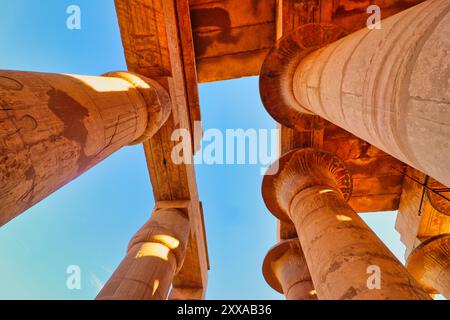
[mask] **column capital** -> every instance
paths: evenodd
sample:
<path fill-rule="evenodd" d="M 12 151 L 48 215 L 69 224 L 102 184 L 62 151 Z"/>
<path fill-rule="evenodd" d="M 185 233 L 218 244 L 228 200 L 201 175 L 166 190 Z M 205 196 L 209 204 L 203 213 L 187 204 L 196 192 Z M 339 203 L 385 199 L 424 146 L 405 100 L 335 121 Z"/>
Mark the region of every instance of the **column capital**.
<path fill-rule="evenodd" d="M 135 235 L 131 240 L 128 246 L 128 253 L 135 247 L 147 243 L 151 243 L 164 246 L 164 254 L 170 254 L 171 253 L 175 256 L 177 264 L 176 273 L 182 267 L 190 231 L 190 226 L 187 214 L 180 209 L 172 208 L 166 208 L 162 209 L 156 209 L 152 214 L 151 218 Z"/>
<path fill-rule="evenodd" d="M 278 218 L 285 221 L 290 221 L 289 214 L 290 207 L 293 200 L 297 194 L 306 189 L 319 186 L 340 193 L 346 201 L 350 198 L 352 191 L 352 178 L 345 162 L 333 154 L 313 148 L 303 148 L 293 150 L 285 154 L 275 163 L 271 167 L 268 172 L 277 172 L 273 175 L 266 175 L 263 180 L 262 187 L 262 192 L 263 198 L 268 209 Z"/>
<path fill-rule="evenodd" d="M 307 283 L 309 284 L 303 287 L 303 288 L 308 290 L 300 290 L 300 295 L 302 299 L 315 299 L 315 293 L 312 287 L 312 282 L 308 267 L 298 238 L 294 238 L 280 241 L 268 251 L 263 263 L 263 275 L 266 281 L 273 289 L 287 297 L 295 298 L 299 299 L 299 296 L 292 297 L 290 294 L 291 289 L 298 284 Z"/>
<path fill-rule="evenodd" d="M 148 117 L 147 120 L 146 128 L 141 137 L 129 144 L 131 145 L 139 144 L 151 138 L 162 126 L 169 118 L 171 111 L 171 99 L 167 90 L 159 83 L 155 80 L 146 77 L 135 73 L 124 71 L 117 71 L 113 72 L 108 72 L 102 76 L 108 77 L 119 78 L 128 82 L 140 93 L 146 104 Z"/>
<path fill-rule="evenodd" d="M 345 32 L 341 27 L 331 24 L 320 24 L 312 23 L 301 26 L 279 40 L 266 57 L 261 70 L 259 87 L 262 101 L 268 113 L 278 122 L 290 128 L 296 128 L 300 122 L 298 118 L 302 117 L 306 114 L 313 114 L 307 107 L 299 104 L 294 95 L 292 85 L 292 80 L 296 70 L 302 59 L 311 53 L 345 36 Z"/>
<path fill-rule="evenodd" d="M 149 221 L 136 233 L 130 241 L 127 254 L 98 295 L 97 299 L 104 300 L 109 299 L 166 300 L 174 276 L 182 266 L 190 231 L 189 221 L 184 211 L 176 208 L 154 209 Z"/>
<path fill-rule="evenodd" d="M 339 39 L 342 34 L 338 29 L 321 25 L 306 25 L 279 41 L 267 57 L 263 65 L 260 80 L 260 93 L 265 108 L 281 124 L 301 130 L 310 124 L 303 113 L 313 113 L 367 142 L 397 159 L 425 173 L 446 185 L 450 185 L 450 168 L 447 164 L 450 147 L 448 140 L 450 133 L 450 119 L 447 106 L 448 100 L 448 63 L 450 56 L 450 38 L 448 32 L 450 2 L 446 0 L 429 0 L 383 20 L 381 29 L 365 28 Z"/>
<path fill-rule="evenodd" d="M 450 233 L 445 233 L 428 239 L 423 242 L 412 251 L 407 260 L 406 266 L 408 270 L 414 277 L 424 288 L 428 293 L 440 293 L 449 298 L 448 296 L 450 272 Z"/>

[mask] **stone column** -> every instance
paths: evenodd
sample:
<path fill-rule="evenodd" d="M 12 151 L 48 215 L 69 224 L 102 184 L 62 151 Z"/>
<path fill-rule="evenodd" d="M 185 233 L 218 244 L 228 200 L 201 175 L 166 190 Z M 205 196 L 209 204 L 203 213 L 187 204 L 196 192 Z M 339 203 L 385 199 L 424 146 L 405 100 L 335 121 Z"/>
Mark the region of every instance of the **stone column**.
<path fill-rule="evenodd" d="M 190 231 L 190 225 L 186 213 L 179 209 L 159 209 L 154 212 L 149 220 L 137 233 L 131 241 L 128 247 L 128 253 L 96 298 L 102 300 L 112 299 L 125 300 L 165 300 L 169 292 L 173 277 L 183 264 Z"/>
<path fill-rule="evenodd" d="M 263 197 L 268 208 L 280 220 L 293 220 L 317 294 L 320 299 L 428 299 L 429 297 L 415 280 L 382 242 L 347 203 L 352 189 L 352 180 L 344 162 L 332 154 L 310 148 L 294 150 L 284 155 L 274 166 L 279 166 L 278 171 L 271 168 L 277 174 L 264 176 L 262 188 Z M 374 267 L 380 271 L 381 286 L 378 290 L 376 282 L 372 283 L 371 273 Z"/>
<path fill-rule="evenodd" d="M 291 300 L 316 300 L 317 298 L 305 258 L 299 243 L 298 239 L 291 239 L 287 240 L 283 240 L 269 250 L 264 260 L 263 267 L 263 274 L 266 281 L 273 289 L 285 295 L 286 299 Z"/>
<path fill-rule="evenodd" d="M 124 146 L 141 142 L 152 136 L 168 118 L 171 109 L 169 95 L 156 81 L 126 72 L 110 73 L 104 76 L 85 76 L 13 71 L 0 71 L 0 226 L 63 186 L 117 150 Z"/>
<path fill-rule="evenodd" d="M 407 268 L 410 272 L 423 286 L 430 293 L 441 293 L 445 298 L 450 299 L 450 234 L 448 233 L 427 239 L 412 251 L 407 261 Z"/>
<path fill-rule="evenodd" d="M 316 114 L 341 127 L 398 159 L 433 177 L 445 185 L 450 185 L 450 167 L 447 162 L 450 151 L 450 72 L 450 2 L 446 0 L 429 0 L 382 21 L 382 29 L 363 29 L 337 41 L 344 34 L 337 27 L 328 25 L 306 25 L 280 40 L 267 57 L 261 72 L 260 87 L 261 97 L 268 112 L 283 125 L 295 128 L 298 118 L 307 113 Z"/>
<path fill-rule="evenodd" d="M 168 300 L 203 300 L 204 298 L 204 290 L 203 288 L 195 287 L 180 287 L 172 286 L 172 289 L 169 295 Z"/>

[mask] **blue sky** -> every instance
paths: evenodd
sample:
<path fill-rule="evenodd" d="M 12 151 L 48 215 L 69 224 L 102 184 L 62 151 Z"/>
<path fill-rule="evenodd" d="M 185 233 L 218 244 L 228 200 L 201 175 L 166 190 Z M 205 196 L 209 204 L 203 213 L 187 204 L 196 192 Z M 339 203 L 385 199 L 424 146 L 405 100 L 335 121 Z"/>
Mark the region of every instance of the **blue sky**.
<path fill-rule="evenodd" d="M 128 241 L 150 216 L 154 203 L 143 150 L 141 145 L 122 149 L 77 179 L 55 193 L 0 229 L 0 299 L 93 299 L 124 256 Z M 9 69 L 99 75 L 109 71 L 126 69 L 113 0 L 49 0 L 42 2 L 31 0 L 2 1 L 0 16 L 0 69 Z M 207 299 L 279 299 L 283 297 L 266 285 L 261 273 L 261 265 L 266 252 L 276 241 L 276 221 L 263 205 L 260 189 L 262 177 L 257 165 L 196 165 L 196 172 L 200 196 L 203 203 L 211 265 Z M 277 127 L 261 104 L 258 91 L 258 79 L 254 77 L 200 85 L 200 94 L 204 129 L 215 128 L 222 130 L 236 128 L 270 129 Z M 395 212 L 364 214 L 364 218 L 401 260 L 404 249 L 394 228 Z M 80 5 L 82 14 L 81 30 L 67 30 L 66 25 L 66 8 L 72 4 Z M 82 273 L 82 286 L 80 290 L 69 290 L 66 286 L 66 268 L 70 265 L 79 265 Z"/>

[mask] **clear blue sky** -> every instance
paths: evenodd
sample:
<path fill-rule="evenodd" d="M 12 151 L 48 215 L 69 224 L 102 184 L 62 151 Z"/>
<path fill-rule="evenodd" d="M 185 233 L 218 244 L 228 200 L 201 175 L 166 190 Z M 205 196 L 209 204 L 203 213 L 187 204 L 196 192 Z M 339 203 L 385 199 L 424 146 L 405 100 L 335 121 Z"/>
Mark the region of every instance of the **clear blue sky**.
<path fill-rule="evenodd" d="M 142 146 L 123 149 L 0 229 L 0 299 L 93 299 L 124 256 L 128 241 L 150 216 L 154 203 Z M 114 70 L 126 69 L 114 7 L 113 0 L 49 0 L 45 1 L 25 0 L 3 1 L 0 13 L 0 69 L 12 69 L 97 75 Z M 211 265 L 207 299 L 278 299 L 282 297 L 267 286 L 261 274 L 262 261 L 267 251 L 276 242 L 276 221 L 263 205 L 260 191 L 261 178 L 258 165 L 198 165 L 196 169 L 200 196 L 203 201 Z M 275 128 L 275 124 L 261 105 L 258 90 L 258 80 L 256 77 L 201 85 L 200 92 L 204 127 L 224 130 L 228 128 Z M 395 212 L 364 214 L 365 219 L 401 260 L 404 249 L 394 228 Z M 82 12 L 82 30 L 67 30 L 66 25 L 66 8 L 72 4 L 80 5 Z M 82 286 L 80 290 L 67 290 L 66 285 L 66 268 L 70 265 L 80 265 L 82 274 Z"/>

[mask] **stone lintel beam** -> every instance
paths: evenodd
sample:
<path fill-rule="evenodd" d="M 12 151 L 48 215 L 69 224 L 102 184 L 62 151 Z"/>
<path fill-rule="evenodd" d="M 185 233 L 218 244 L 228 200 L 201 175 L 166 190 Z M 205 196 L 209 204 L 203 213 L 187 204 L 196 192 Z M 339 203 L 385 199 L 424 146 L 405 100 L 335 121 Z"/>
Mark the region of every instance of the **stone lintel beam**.
<path fill-rule="evenodd" d="M 427 239 L 413 250 L 407 260 L 407 268 L 410 272 L 428 292 L 434 294 L 439 293 L 448 299 L 450 299 L 450 233 L 443 234 Z"/>
<path fill-rule="evenodd" d="M 298 239 L 291 239 L 287 240 L 283 240 L 269 250 L 264 260 L 263 267 L 263 274 L 266 281 L 273 289 L 280 293 L 285 295 L 286 299 L 291 300 L 316 300 L 317 298 L 305 258 Z"/>
<path fill-rule="evenodd" d="M 430 299 L 428 295 L 376 235 L 347 203 L 352 187 L 350 174 L 342 160 L 331 154 L 311 148 L 294 150 L 282 156 L 269 172 L 278 172 L 273 175 L 265 175 L 261 191 L 267 207 L 277 218 L 284 220 L 290 219 L 294 224 L 319 299 Z M 380 270 L 381 288 L 369 288 L 368 282 L 369 278 L 368 270 L 373 265 Z"/>
<path fill-rule="evenodd" d="M 122 147 L 144 141 L 156 133 L 170 115 L 171 107 L 170 97 L 166 90 L 155 81 L 138 75 L 126 72 L 117 72 L 109 73 L 104 76 L 88 76 L 1 70 L 0 75 L 0 226 L 4 224 L 86 171 Z"/>
<path fill-rule="evenodd" d="M 190 232 L 190 225 L 186 210 L 165 208 L 154 211 L 150 219 L 136 234 L 130 242 L 126 256 L 96 298 L 102 300 L 163 300 L 167 298 L 174 275 L 179 271 L 183 263 Z"/>
<path fill-rule="evenodd" d="M 299 118 L 308 113 L 316 114 L 361 138 L 396 158 L 429 175 L 445 185 L 450 185 L 450 167 L 448 163 L 450 128 L 450 92 L 448 84 L 450 80 L 449 66 L 450 56 L 450 2 L 446 0 L 430 0 L 383 20 L 381 29 L 363 29 L 327 45 L 331 41 L 343 36 L 338 28 L 327 25 L 306 25 L 279 40 L 267 57 L 261 71 L 260 92 L 265 107 L 272 116 L 283 125 L 293 128 L 300 123 Z"/>

